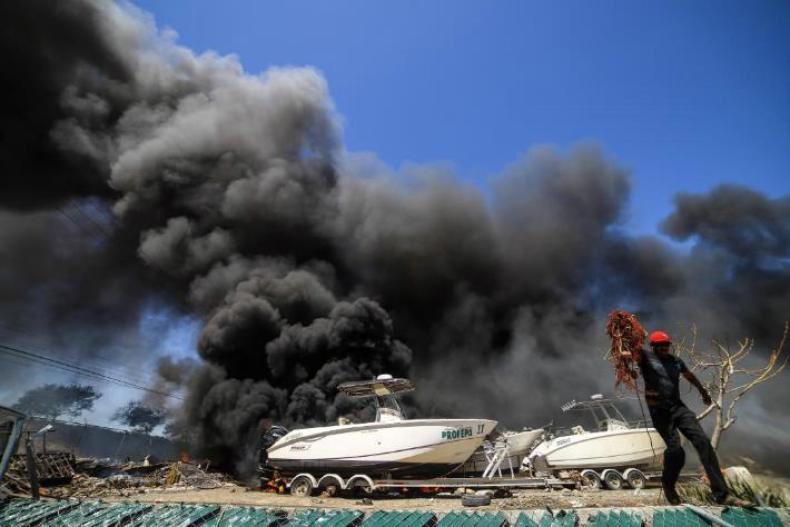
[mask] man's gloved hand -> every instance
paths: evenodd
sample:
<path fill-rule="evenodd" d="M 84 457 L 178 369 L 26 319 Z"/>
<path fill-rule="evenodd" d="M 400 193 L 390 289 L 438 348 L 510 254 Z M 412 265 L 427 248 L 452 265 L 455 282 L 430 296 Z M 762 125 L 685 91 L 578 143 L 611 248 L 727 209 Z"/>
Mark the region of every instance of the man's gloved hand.
<path fill-rule="evenodd" d="M 701 394 L 702 398 L 704 404 L 710 406 L 712 403 L 713 405 L 712 400 L 709 394 L 706 390 L 701 390 Z"/>

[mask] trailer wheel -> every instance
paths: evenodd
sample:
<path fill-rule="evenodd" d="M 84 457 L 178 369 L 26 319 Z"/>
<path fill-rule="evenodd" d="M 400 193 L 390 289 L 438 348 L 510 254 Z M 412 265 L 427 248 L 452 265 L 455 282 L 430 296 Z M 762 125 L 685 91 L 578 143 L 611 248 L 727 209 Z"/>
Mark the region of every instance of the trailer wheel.
<path fill-rule="evenodd" d="M 346 488 L 351 489 L 355 496 L 368 496 L 372 495 L 375 487 L 372 479 L 366 475 L 359 474 L 353 476 L 347 481 Z"/>
<path fill-rule="evenodd" d="M 623 476 L 627 482 L 629 486 L 635 489 L 640 489 L 645 487 L 646 483 L 646 478 L 644 474 L 638 469 L 634 468 L 629 468 L 624 472 Z"/>
<path fill-rule="evenodd" d="M 373 488 L 367 485 L 357 485 L 352 488 L 354 496 L 361 497 L 368 497 L 373 495 Z"/>
<path fill-rule="evenodd" d="M 582 471 L 580 475 L 582 479 L 583 486 L 589 487 L 595 489 L 599 489 L 602 487 L 602 483 L 601 478 L 599 474 L 593 470 L 588 469 L 583 471 Z"/>
<path fill-rule="evenodd" d="M 290 489 L 290 494 L 296 496 L 311 496 L 314 489 L 314 486 L 312 482 L 308 477 L 304 476 L 299 476 L 291 482 Z"/>
<path fill-rule="evenodd" d="M 609 490 L 621 490 L 625 483 L 620 473 L 613 469 L 606 469 L 602 474 L 602 478 L 604 483 Z"/>

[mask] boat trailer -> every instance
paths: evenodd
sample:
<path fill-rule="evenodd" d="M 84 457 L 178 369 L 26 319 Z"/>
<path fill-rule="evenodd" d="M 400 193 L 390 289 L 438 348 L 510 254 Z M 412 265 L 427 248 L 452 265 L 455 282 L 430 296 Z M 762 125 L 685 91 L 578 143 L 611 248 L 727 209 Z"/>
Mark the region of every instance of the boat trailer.
<path fill-rule="evenodd" d="M 378 490 L 411 489 L 423 488 L 444 489 L 472 488 L 477 490 L 490 489 L 540 488 L 546 489 L 553 488 L 572 488 L 578 483 L 574 480 L 553 478 L 535 477 L 518 478 L 500 477 L 487 478 L 483 477 L 472 478 L 466 477 L 420 479 L 376 479 L 364 474 L 357 474 L 345 479 L 337 474 L 326 474 L 318 478 L 312 474 L 303 472 L 286 481 L 286 485 L 292 495 L 299 496 L 309 496 L 317 489 L 332 496 L 341 491 L 357 491 L 368 495 Z"/>

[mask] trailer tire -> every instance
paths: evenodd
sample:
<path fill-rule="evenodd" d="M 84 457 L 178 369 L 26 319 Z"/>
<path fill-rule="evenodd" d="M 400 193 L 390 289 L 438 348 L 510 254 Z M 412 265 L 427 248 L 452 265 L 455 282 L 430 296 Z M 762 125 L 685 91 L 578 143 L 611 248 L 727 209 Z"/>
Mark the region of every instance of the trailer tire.
<path fill-rule="evenodd" d="M 582 484 L 587 487 L 595 489 L 600 489 L 602 486 L 602 481 L 600 475 L 596 471 L 589 469 L 582 471 L 580 475 L 582 479 Z"/>
<path fill-rule="evenodd" d="M 348 479 L 346 486 L 347 489 L 351 489 L 354 494 L 358 496 L 369 496 L 373 494 L 375 487 L 374 483 L 369 476 L 362 474 L 357 474 Z"/>
<path fill-rule="evenodd" d="M 640 489 L 645 487 L 647 479 L 645 475 L 639 469 L 633 468 L 629 468 L 624 472 L 623 476 L 629 486 L 635 489 Z"/>
<path fill-rule="evenodd" d="M 491 501 L 491 497 L 484 495 L 467 495 L 463 496 L 461 501 L 463 506 L 468 507 L 474 507 L 490 505 Z"/>
<path fill-rule="evenodd" d="M 321 494 L 329 497 L 333 497 L 337 495 L 339 491 L 345 488 L 345 485 L 342 478 L 338 475 L 333 473 L 326 474 L 319 479 L 317 483 L 317 487 Z"/>
<path fill-rule="evenodd" d="M 621 490 L 624 486 L 625 482 L 621 474 L 617 471 L 613 469 L 604 470 L 601 476 L 604 483 L 606 487 L 610 490 Z"/>
<path fill-rule="evenodd" d="M 299 476 L 291 481 L 290 488 L 290 494 L 296 496 L 302 496 L 307 497 L 311 496 L 315 487 L 311 479 L 306 476 Z"/>

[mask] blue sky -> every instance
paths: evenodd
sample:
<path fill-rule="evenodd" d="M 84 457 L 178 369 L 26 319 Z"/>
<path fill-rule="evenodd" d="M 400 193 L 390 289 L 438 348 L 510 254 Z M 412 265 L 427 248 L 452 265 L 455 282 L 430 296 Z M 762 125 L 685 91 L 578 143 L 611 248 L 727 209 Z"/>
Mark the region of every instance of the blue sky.
<path fill-rule="evenodd" d="M 468 1 L 319 1 L 203 0 L 162 2 L 147 0 L 134 3 L 153 14 L 159 26 L 177 30 L 181 43 L 199 52 L 209 50 L 236 54 L 249 72 L 256 73 L 274 65 L 313 65 L 324 73 L 339 112 L 343 115 L 346 145 L 350 151 L 374 151 L 388 164 L 444 162 L 452 165 L 461 177 L 482 185 L 533 145 L 549 143 L 565 148 L 581 140 L 595 140 L 633 173 L 635 183 L 629 226 L 636 231 L 651 231 L 671 207 L 672 195 L 679 191 L 704 191 L 721 182 L 742 183 L 776 196 L 790 191 L 790 3 L 784 2 Z"/>

